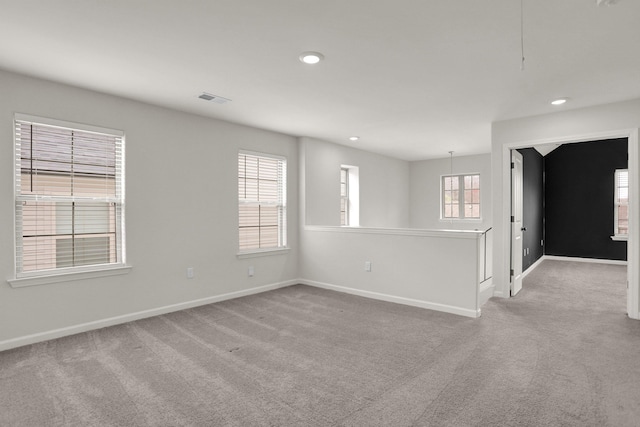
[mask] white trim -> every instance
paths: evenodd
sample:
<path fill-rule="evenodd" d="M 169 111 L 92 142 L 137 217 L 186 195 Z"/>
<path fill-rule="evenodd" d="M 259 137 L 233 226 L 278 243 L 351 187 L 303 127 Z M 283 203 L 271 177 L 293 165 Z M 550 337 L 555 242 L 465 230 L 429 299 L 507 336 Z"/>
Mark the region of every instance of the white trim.
<path fill-rule="evenodd" d="M 111 136 L 125 137 L 125 133 L 121 130 L 119 130 L 91 125 L 80 123 L 61 120 L 30 115 L 22 113 L 14 113 L 14 120 L 19 121 L 31 122 L 65 129 L 75 129 L 93 133 L 105 134 Z"/>
<path fill-rule="evenodd" d="M 0 341 L 0 351 L 6 350 L 71 335 L 151 317 L 200 306 L 268 291 L 277 289 L 301 283 L 295 279 L 224 294 L 165 306 L 123 315 L 99 320 L 75 325 L 48 331 Z"/>
<path fill-rule="evenodd" d="M 627 248 L 627 260 L 632 260 L 628 263 L 627 274 L 627 313 L 630 318 L 640 320 L 640 266 L 638 262 L 640 250 L 640 183 L 638 178 L 640 170 L 639 157 L 639 129 L 637 128 L 629 132 L 628 157 L 629 185 L 629 192 L 630 196 L 629 205 L 629 222 Z"/>
<path fill-rule="evenodd" d="M 626 235 L 614 235 L 609 237 L 614 241 L 628 241 L 628 236 Z"/>
<path fill-rule="evenodd" d="M 49 284 L 102 277 L 120 275 L 129 273 L 132 269 L 132 265 L 110 265 L 105 267 L 95 266 L 91 266 L 83 271 L 81 270 L 62 272 L 56 272 L 54 269 L 52 274 L 45 275 L 41 274 L 37 275 L 23 277 L 7 279 L 12 288 L 17 288 Z"/>
<path fill-rule="evenodd" d="M 395 296 L 391 295 L 357 289 L 304 279 L 300 279 L 299 283 L 306 285 L 359 296 L 373 299 L 395 303 L 422 308 L 443 312 L 474 318 L 480 317 L 481 313 L 481 309 L 474 310 L 443 304 L 420 300 Z"/>
<path fill-rule="evenodd" d="M 261 157 L 265 157 L 273 159 L 278 160 L 284 161 L 287 164 L 288 160 L 286 156 L 275 154 L 262 152 L 243 149 L 238 149 L 238 154 L 241 155 L 245 155 Z"/>
<path fill-rule="evenodd" d="M 607 264 L 614 265 L 624 265 L 624 266 L 628 265 L 627 261 L 614 260 L 600 259 L 590 258 L 574 257 L 560 256 L 548 255 L 544 255 L 541 259 L 547 260 L 560 261 L 580 262 L 587 263 Z"/>
<path fill-rule="evenodd" d="M 522 274 L 522 279 L 523 279 L 529 274 L 537 267 L 540 265 L 545 258 L 545 256 L 543 255 L 525 270 Z"/>
<path fill-rule="evenodd" d="M 278 248 L 268 248 L 259 250 L 259 249 L 252 250 L 244 252 L 237 253 L 237 258 L 240 259 L 259 257 L 275 255 L 281 255 L 286 254 L 290 251 L 290 247 L 280 247 Z"/>
<path fill-rule="evenodd" d="M 390 228 L 376 228 L 354 227 L 328 226 L 304 225 L 304 231 L 315 232 L 335 232 L 350 233 L 373 234 L 397 235 L 423 237 L 440 237 L 470 239 L 477 239 L 485 232 L 478 230 L 438 230 L 416 229 Z"/>

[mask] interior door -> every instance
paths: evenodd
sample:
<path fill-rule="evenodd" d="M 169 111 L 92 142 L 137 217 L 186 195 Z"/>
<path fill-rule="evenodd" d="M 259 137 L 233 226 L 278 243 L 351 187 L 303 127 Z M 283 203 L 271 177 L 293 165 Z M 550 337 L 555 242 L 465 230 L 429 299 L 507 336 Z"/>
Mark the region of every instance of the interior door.
<path fill-rule="evenodd" d="M 522 155 L 515 150 L 511 150 L 511 247 L 511 286 L 510 291 L 512 296 L 516 295 L 522 288 L 523 230 L 522 212 L 523 210 L 523 164 Z"/>

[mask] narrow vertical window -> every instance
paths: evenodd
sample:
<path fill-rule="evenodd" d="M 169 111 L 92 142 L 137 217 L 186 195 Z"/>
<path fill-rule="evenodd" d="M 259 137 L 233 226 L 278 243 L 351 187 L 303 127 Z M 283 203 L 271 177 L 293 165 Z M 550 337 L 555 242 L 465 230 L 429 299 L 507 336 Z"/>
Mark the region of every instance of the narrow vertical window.
<path fill-rule="evenodd" d="M 615 170 L 614 215 L 614 235 L 617 237 L 626 237 L 628 234 L 628 209 L 629 187 L 628 170 L 624 169 Z"/>
<path fill-rule="evenodd" d="M 349 172 L 348 168 L 342 167 L 340 173 L 340 226 L 349 226 Z"/>
<path fill-rule="evenodd" d="M 15 126 L 15 183 L 16 277 L 42 276 L 81 269 L 99 269 L 105 266 L 124 265 L 124 137 L 120 132 L 49 120 L 16 115 Z"/>
<path fill-rule="evenodd" d="M 441 203 L 442 207 L 441 216 L 442 219 L 480 219 L 480 174 L 470 174 L 468 175 L 451 175 L 442 177 L 441 186 Z"/>
<path fill-rule="evenodd" d="M 239 252 L 250 252 L 256 250 L 286 248 L 286 159 L 263 154 L 240 152 L 238 156 L 239 232 Z"/>

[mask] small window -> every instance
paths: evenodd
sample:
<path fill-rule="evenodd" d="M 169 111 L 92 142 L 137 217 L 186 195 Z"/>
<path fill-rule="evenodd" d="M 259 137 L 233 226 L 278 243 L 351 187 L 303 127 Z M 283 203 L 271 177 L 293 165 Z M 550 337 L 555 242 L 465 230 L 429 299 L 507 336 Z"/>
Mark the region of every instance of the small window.
<path fill-rule="evenodd" d="M 349 172 L 348 168 L 342 167 L 340 173 L 340 226 L 349 226 Z"/>
<path fill-rule="evenodd" d="M 20 115 L 15 116 L 15 220 L 16 242 L 15 251 L 16 277 L 21 278 L 57 274 L 77 271 L 98 270 L 125 263 L 124 238 L 124 138 L 121 132 L 101 129 L 69 123 Z"/>
<path fill-rule="evenodd" d="M 286 159 L 269 155 L 240 152 L 238 156 L 239 221 L 239 252 L 251 252 L 257 250 L 286 248 Z"/>
<path fill-rule="evenodd" d="M 615 170 L 614 217 L 614 237 L 627 237 L 628 233 L 628 210 L 629 186 L 628 170 L 624 169 Z"/>
<path fill-rule="evenodd" d="M 480 219 L 480 174 L 470 174 L 468 175 L 455 175 L 443 176 L 441 181 L 442 207 L 441 215 L 442 219 Z"/>
<path fill-rule="evenodd" d="M 359 227 L 359 166 L 341 165 L 340 174 L 340 226 Z"/>

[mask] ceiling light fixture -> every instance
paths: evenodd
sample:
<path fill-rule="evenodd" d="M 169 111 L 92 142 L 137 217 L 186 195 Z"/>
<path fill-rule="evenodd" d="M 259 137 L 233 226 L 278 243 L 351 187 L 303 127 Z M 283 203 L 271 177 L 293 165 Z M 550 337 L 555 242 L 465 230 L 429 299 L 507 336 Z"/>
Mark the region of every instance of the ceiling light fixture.
<path fill-rule="evenodd" d="M 360 139 L 360 137 L 356 136 L 353 136 L 349 137 L 349 140 L 352 141 L 356 141 Z"/>
<path fill-rule="evenodd" d="M 567 102 L 568 100 L 568 98 L 561 98 L 554 100 L 550 103 L 553 105 L 557 105 L 555 106 L 561 105 Z"/>
<path fill-rule="evenodd" d="M 299 57 L 300 61 L 306 64 L 310 64 L 311 65 L 319 63 L 324 57 L 321 53 L 317 52 L 309 51 L 307 52 L 303 52 Z"/>
<path fill-rule="evenodd" d="M 596 0 L 596 4 L 601 7 L 604 6 L 611 6 L 615 5 L 618 1 L 619 0 Z"/>

